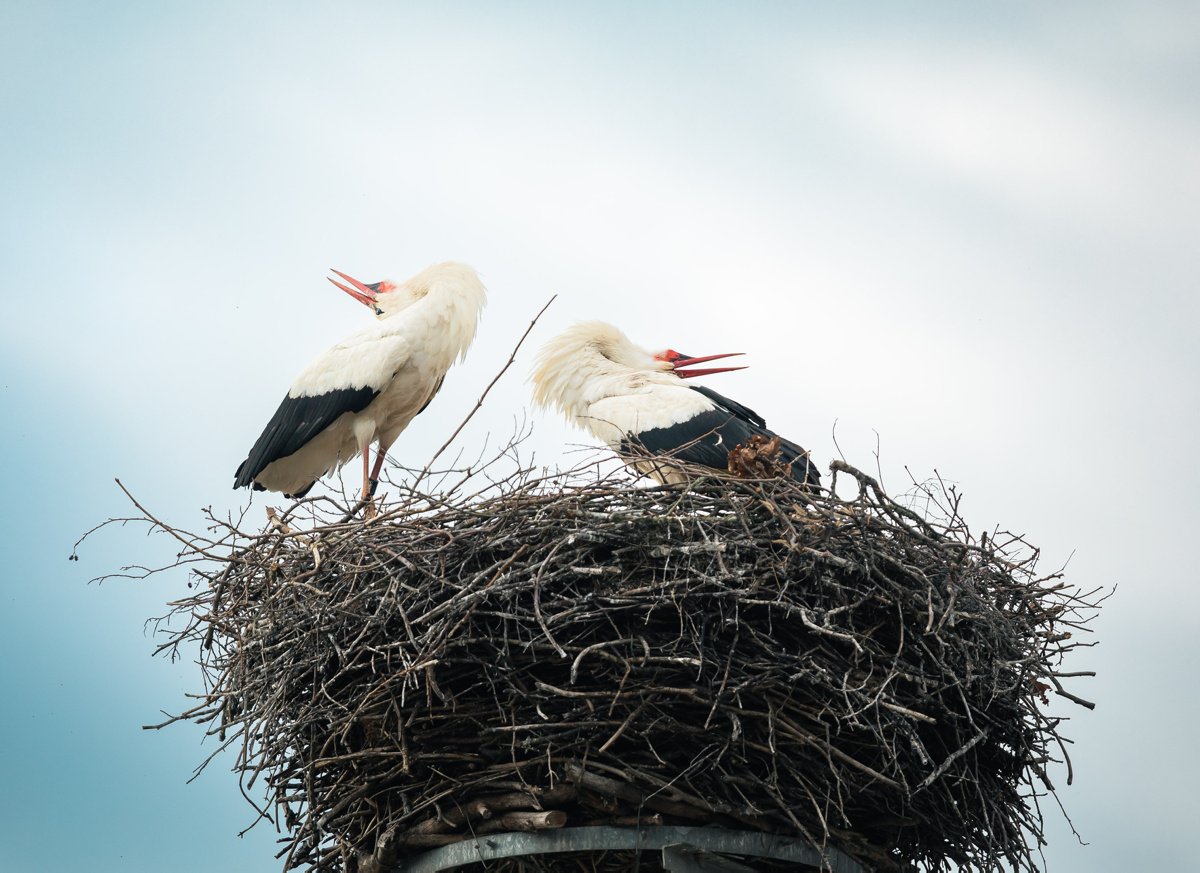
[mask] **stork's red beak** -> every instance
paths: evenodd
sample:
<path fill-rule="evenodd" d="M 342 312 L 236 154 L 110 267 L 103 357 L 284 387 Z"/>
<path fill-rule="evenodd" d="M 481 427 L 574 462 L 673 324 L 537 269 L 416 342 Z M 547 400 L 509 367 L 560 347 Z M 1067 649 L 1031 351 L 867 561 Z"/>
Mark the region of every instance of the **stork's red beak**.
<path fill-rule="evenodd" d="M 331 278 L 329 281 L 359 302 L 373 309 L 375 308 L 375 299 L 378 292 L 380 283 L 373 285 L 362 283 L 333 268 L 332 271 L 350 283 L 354 288 L 348 287 Z"/>
<path fill-rule="evenodd" d="M 697 364 L 741 355 L 745 353 L 728 353 L 697 357 L 692 357 L 670 349 L 655 357 L 673 364 L 675 374 L 681 378 L 688 378 L 744 369 L 744 366 L 736 367 L 707 368 L 683 371 L 681 368 L 693 366 Z"/>

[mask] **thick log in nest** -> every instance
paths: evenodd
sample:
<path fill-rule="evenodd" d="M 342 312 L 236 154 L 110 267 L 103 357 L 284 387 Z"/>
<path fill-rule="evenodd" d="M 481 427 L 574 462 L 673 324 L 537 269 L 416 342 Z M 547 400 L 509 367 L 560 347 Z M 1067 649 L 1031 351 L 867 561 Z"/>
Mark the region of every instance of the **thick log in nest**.
<path fill-rule="evenodd" d="M 600 824 L 629 826 L 705 824 L 794 835 L 815 846 L 835 847 L 872 869 L 1035 869 L 1043 822 L 1037 799 L 1053 789 L 1046 767 L 1067 757 L 1056 719 L 1044 711 L 1050 692 L 1091 707 L 1062 687 L 1062 660 L 1097 609 L 1097 599 L 1035 570 L 1036 553 L 1015 536 L 973 536 L 960 516 L 954 489 L 926 489 L 922 515 L 889 498 L 871 477 L 838 462 L 833 473 L 858 482 L 855 499 L 807 493 L 788 480 L 755 481 L 699 475 L 688 487 L 639 487 L 626 476 L 573 473 L 539 478 L 526 469 L 470 497 L 466 483 L 435 496 L 403 489 L 374 521 L 321 513 L 322 500 L 302 501 L 260 533 L 245 535 L 226 522 L 205 538 L 176 531 L 199 578 L 198 594 L 173 604 L 162 650 L 199 658 L 205 682 L 197 706 L 175 718 L 201 723 L 237 752 L 244 793 L 267 797 L 261 813 L 282 828 L 284 868 L 380 872 L 433 847 L 488 833 Z M 487 869 L 632 869 L 627 853 L 587 859 L 491 862 Z M 756 870 L 775 862 L 744 860 Z"/>

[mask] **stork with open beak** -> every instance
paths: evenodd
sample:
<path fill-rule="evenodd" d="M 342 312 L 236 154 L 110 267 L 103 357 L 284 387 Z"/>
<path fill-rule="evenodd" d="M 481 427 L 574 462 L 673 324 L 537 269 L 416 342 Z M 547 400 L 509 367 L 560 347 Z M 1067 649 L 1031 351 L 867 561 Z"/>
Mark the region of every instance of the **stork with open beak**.
<path fill-rule="evenodd" d="M 281 492 L 292 499 L 304 496 L 319 478 L 341 467 L 360 452 L 363 458 L 363 498 L 369 500 L 388 449 L 417 414 L 424 410 L 440 388 L 446 373 L 455 361 L 463 359 L 475 335 L 486 292 L 473 268 L 459 263 L 443 263 L 429 267 L 400 285 L 388 281 L 366 284 L 335 271 L 347 284 L 330 279 L 336 286 L 375 312 L 378 322 L 351 335 L 313 360 L 297 377 L 279 407 L 237 471 L 234 486 Z M 369 446 L 378 442 L 374 466 L 370 467 Z"/>
<path fill-rule="evenodd" d="M 776 436 L 756 412 L 706 387 L 684 384 L 684 379 L 741 369 L 737 367 L 689 369 L 696 365 L 735 356 L 742 353 L 690 357 L 670 349 L 655 354 L 633 343 L 625 334 L 611 324 L 595 321 L 576 324 L 544 345 L 538 355 L 532 375 L 535 402 L 543 408 L 555 407 L 572 423 L 596 437 L 622 456 L 636 454 L 635 448 L 723 471 L 727 470 L 729 451 L 756 435 L 770 439 Z M 818 487 L 821 479 L 806 450 L 781 437 L 781 460 L 791 466 L 794 479 L 808 486 Z M 638 469 L 666 485 L 686 481 L 679 469 L 661 463 L 634 461 Z"/>

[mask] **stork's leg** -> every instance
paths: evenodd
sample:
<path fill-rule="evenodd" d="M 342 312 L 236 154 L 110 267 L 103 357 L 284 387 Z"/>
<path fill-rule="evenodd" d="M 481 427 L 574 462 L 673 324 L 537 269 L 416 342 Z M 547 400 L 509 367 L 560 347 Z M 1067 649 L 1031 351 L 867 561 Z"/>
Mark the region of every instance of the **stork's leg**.
<path fill-rule="evenodd" d="M 374 517 L 375 513 L 372 497 L 373 491 L 370 473 L 369 450 L 369 445 L 363 447 L 363 476 L 364 474 L 362 499 L 366 501 L 365 514 L 366 519 Z"/>
<path fill-rule="evenodd" d="M 376 462 L 373 466 L 370 477 L 372 485 L 372 491 L 377 486 L 383 462 L 387 451 L 381 446 L 377 450 Z"/>

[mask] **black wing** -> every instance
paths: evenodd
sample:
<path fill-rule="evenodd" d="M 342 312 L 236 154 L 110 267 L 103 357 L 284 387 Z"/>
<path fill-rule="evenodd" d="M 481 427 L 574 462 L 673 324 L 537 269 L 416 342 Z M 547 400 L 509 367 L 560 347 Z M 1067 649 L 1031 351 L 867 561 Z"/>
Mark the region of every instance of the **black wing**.
<path fill-rule="evenodd" d="M 766 428 L 766 423 L 764 418 L 751 409 L 704 386 L 694 385 L 689 385 L 688 388 L 699 393 L 715 403 L 718 407 L 722 407 L 744 421 L 760 428 Z"/>
<path fill-rule="evenodd" d="M 680 424 L 639 432 L 637 442 L 651 453 L 671 456 L 692 463 L 725 471 L 728 467 L 728 453 L 736 446 L 756 435 L 771 439 L 779 435 L 766 428 L 764 419 L 752 410 L 704 386 L 687 386 L 707 397 L 716 407 Z M 780 436 L 780 456 L 791 464 L 793 477 L 806 485 L 819 486 L 820 476 L 807 451 L 794 442 Z"/>
<path fill-rule="evenodd" d="M 271 463 L 296 452 L 346 412 L 362 412 L 380 392 L 368 386 L 355 389 L 337 389 L 320 395 L 308 397 L 286 397 L 254 445 L 247 458 L 236 470 L 234 488 L 249 486 L 257 475 Z"/>

